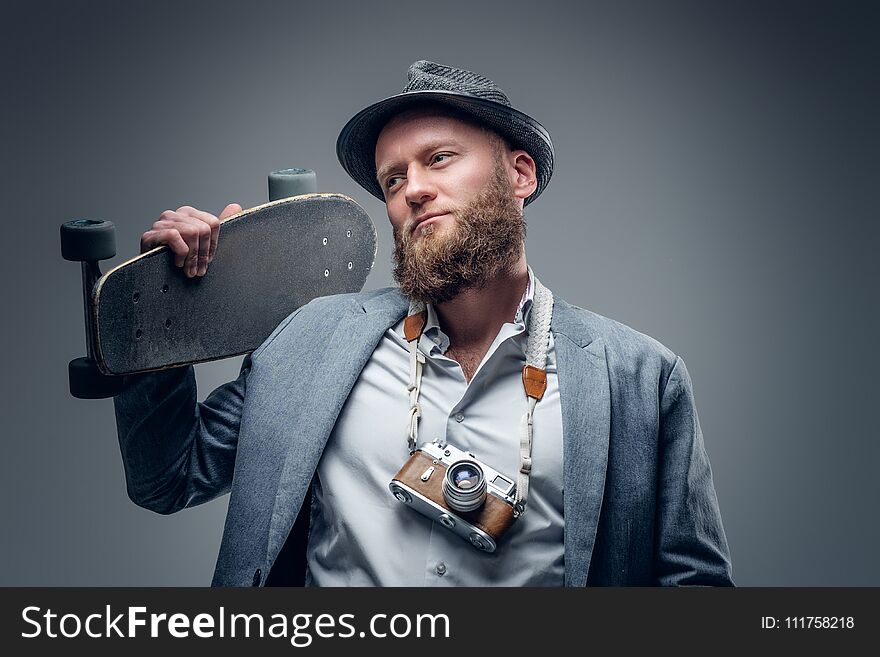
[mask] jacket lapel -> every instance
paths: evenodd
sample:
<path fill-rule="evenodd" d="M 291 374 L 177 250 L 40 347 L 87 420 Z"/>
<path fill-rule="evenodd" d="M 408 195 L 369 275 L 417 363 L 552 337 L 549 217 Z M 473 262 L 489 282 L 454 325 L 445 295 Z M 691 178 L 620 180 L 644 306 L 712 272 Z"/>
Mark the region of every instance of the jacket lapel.
<path fill-rule="evenodd" d="M 329 338 L 326 351 L 314 370 L 308 373 L 309 388 L 312 392 L 307 405 L 300 408 L 284 424 L 289 427 L 296 427 L 296 434 L 291 436 L 280 477 L 270 524 L 268 548 L 268 563 L 273 563 L 288 536 L 327 441 L 343 406 L 360 374 L 385 331 L 403 317 L 408 307 L 408 302 L 395 288 L 359 303 L 353 303 L 348 312 L 341 314 L 336 329 Z"/>
<path fill-rule="evenodd" d="M 573 307 L 556 298 L 550 330 L 554 333 L 557 358 L 557 371 L 563 424 L 564 532 L 565 586 L 584 586 L 587 580 L 602 505 L 608 456 L 610 423 L 610 392 L 606 356 L 603 341 L 593 338 L 586 323 Z"/>

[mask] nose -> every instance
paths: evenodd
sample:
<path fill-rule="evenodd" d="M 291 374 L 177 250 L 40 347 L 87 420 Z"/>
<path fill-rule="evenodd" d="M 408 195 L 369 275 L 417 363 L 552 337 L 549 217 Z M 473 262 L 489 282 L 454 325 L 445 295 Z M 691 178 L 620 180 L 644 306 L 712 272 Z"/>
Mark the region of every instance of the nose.
<path fill-rule="evenodd" d="M 430 178 L 429 173 L 421 168 L 417 164 L 413 164 L 409 168 L 407 172 L 405 196 L 408 204 L 412 207 L 419 206 L 436 197 L 436 189 Z"/>

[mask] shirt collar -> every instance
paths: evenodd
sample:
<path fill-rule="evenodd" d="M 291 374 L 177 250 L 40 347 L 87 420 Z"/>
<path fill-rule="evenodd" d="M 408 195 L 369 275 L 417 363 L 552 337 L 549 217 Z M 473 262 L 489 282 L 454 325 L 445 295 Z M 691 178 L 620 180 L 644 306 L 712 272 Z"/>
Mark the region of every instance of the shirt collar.
<path fill-rule="evenodd" d="M 426 307 L 427 314 L 426 323 L 423 334 L 438 346 L 441 353 L 445 353 L 449 345 L 449 337 L 440 329 L 438 318 L 433 304 L 427 302 Z M 528 283 L 519 304 L 512 323 L 521 325 L 523 330 L 527 325 L 534 298 L 534 273 L 529 265 L 528 270 Z"/>

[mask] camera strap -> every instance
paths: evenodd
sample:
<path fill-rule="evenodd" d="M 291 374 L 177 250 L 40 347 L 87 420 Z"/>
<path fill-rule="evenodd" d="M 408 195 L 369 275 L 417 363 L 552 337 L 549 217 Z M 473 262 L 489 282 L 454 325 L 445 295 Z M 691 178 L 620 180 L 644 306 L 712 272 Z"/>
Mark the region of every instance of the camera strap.
<path fill-rule="evenodd" d="M 535 289 L 527 329 L 528 335 L 525 366 L 522 371 L 523 386 L 528 402 L 527 410 L 520 420 L 520 462 L 513 516 L 517 517 L 524 512 L 528 495 L 533 433 L 533 415 L 537 402 L 542 398 L 547 386 L 546 368 L 553 303 L 553 294 L 534 277 Z M 418 401 L 425 356 L 418 351 L 417 345 L 427 323 L 427 312 L 424 302 L 411 301 L 408 315 L 404 323 L 404 333 L 410 349 L 410 380 L 407 389 L 410 396 L 410 406 L 408 426 L 408 445 L 410 454 L 416 452 L 418 441 L 418 422 L 421 415 L 421 408 Z"/>

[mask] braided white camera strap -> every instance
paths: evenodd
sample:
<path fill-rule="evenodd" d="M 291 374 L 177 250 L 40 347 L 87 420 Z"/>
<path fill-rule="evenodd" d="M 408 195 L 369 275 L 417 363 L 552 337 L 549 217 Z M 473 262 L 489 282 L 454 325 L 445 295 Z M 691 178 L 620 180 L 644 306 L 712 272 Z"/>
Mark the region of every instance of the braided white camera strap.
<path fill-rule="evenodd" d="M 520 422 L 520 461 L 514 509 L 514 515 L 518 516 L 524 512 L 528 496 L 529 478 L 532 464 L 531 457 L 533 433 L 533 416 L 536 405 L 546 391 L 546 364 L 549 345 L 553 300 L 553 294 L 535 278 L 535 288 L 532 308 L 529 315 L 526 361 L 522 374 L 523 384 L 528 401 L 528 407 Z M 421 415 L 421 408 L 418 401 L 425 357 L 418 351 L 417 344 L 428 319 L 424 302 L 412 301 L 403 327 L 410 351 L 410 380 L 407 389 L 410 396 L 410 408 L 408 426 L 408 446 L 411 454 L 416 451 L 418 440 L 418 422 Z"/>

